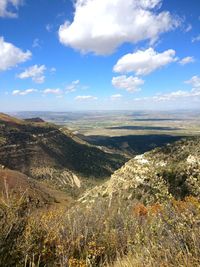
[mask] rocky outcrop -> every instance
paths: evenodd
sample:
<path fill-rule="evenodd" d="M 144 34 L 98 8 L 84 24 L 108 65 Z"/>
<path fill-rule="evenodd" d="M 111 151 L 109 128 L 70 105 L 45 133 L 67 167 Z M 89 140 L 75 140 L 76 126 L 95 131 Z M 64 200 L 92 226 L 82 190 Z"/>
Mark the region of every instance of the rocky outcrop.
<path fill-rule="evenodd" d="M 80 202 L 89 204 L 90 203 L 94 203 L 96 200 L 101 198 L 110 202 L 119 201 L 139 200 L 145 203 L 148 203 L 167 200 L 173 196 L 178 199 L 181 199 L 188 195 L 192 195 L 198 197 L 200 196 L 200 138 L 191 138 L 188 140 L 183 140 L 162 148 L 156 149 L 150 152 L 137 156 L 129 161 L 122 167 L 114 173 L 108 181 L 102 185 L 87 191 L 79 200 Z"/>

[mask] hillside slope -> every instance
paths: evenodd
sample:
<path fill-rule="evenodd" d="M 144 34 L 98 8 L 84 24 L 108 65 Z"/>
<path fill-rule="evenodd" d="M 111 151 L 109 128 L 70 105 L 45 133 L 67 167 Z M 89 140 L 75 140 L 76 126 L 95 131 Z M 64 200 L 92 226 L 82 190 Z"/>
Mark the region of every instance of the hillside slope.
<path fill-rule="evenodd" d="M 131 158 L 135 156 L 146 152 L 158 147 L 164 146 L 165 145 L 179 140 L 183 138 L 183 136 L 176 136 L 164 134 L 160 133 L 161 134 L 151 134 L 153 133 L 145 134 L 144 133 L 139 135 L 133 134 L 135 135 L 115 136 L 89 136 L 79 135 L 80 137 L 88 142 L 97 146 L 103 147 L 113 151 L 115 151 L 115 153 L 125 155 Z"/>
<path fill-rule="evenodd" d="M 54 203 L 55 202 L 55 198 L 51 195 L 51 197 L 47 189 L 36 181 L 21 173 L 17 171 L 13 171 L 8 169 L 3 169 L 0 165 L 0 198 L 5 200 L 8 201 L 14 198 L 18 201 L 23 198 L 23 200 L 25 200 L 27 205 L 32 208 L 35 207 L 42 207 L 45 205 L 49 205 Z"/>
<path fill-rule="evenodd" d="M 0 164 L 4 165 L 9 168 L 20 171 L 35 178 L 48 178 L 55 181 L 60 185 L 64 186 L 70 183 L 77 185 L 79 185 L 79 177 L 91 178 L 104 178 L 110 176 L 112 172 L 122 166 L 126 160 L 124 157 L 105 152 L 78 139 L 79 138 L 74 138 L 70 132 L 59 128 L 55 125 L 46 123 L 39 120 L 33 122 L 16 119 L 4 114 L 0 114 Z"/>
<path fill-rule="evenodd" d="M 87 191 L 79 201 L 85 203 L 93 203 L 98 199 L 108 200 L 110 203 L 118 201 L 122 201 L 131 202 L 135 200 L 141 201 L 146 204 L 146 203 L 161 202 L 168 199 L 172 196 L 178 199 L 182 199 L 188 195 L 192 195 L 198 197 L 200 196 L 200 138 L 196 137 L 182 140 L 166 146 L 162 148 L 159 148 L 135 157 L 129 161 L 112 175 L 110 180 L 100 186 Z"/>

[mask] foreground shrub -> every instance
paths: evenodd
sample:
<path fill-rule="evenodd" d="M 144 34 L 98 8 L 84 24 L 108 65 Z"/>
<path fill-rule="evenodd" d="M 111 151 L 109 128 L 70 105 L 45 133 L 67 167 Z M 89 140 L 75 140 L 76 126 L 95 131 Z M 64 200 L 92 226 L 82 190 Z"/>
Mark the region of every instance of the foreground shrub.
<path fill-rule="evenodd" d="M 13 196 L 7 196 L 9 195 L 0 197 L 0 266 L 16 266 L 16 263 L 21 261 L 23 255 L 20 246 L 23 241 L 23 233 L 24 233 L 27 221 L 27 213 L 28 215 L 27 203 L 23 197 L 17 198 Z"/>
<path fill-rule="evenodd" d="M 89 208 L 83 207 L 77 207 L 69 211 L 62 209 L 52 210 L 29 217 L 23 233 L 23 241 L 19 249 L 22 255 L 26 255 L 26 264 L 34 263 L 39 266 L 69 266 L 74 267 L 78 266 L 82 267 L 87 266 L 101 266 L 114 263 L 116 259 L 120 259 L 130 255 L 128 259 L 138 263 L 131 266 L 200 266 L 200 239 L 199 235 L 200 225 L 200 203 L 196 198 L 188 197 L 183 201 L 178 201 L 173 199 L 168 203 L 162 204 L 156 203 L 152 205 L 146 206 L 140 203 L 136 203 L 131 206 L 117 205 L 110 207 L 105 203 L 100 202 Z M 119 265 L 119 260 L 116 266 L 130 266 L 132 265 Z M 23 264 L 24 258 L 20 259 Z"/>

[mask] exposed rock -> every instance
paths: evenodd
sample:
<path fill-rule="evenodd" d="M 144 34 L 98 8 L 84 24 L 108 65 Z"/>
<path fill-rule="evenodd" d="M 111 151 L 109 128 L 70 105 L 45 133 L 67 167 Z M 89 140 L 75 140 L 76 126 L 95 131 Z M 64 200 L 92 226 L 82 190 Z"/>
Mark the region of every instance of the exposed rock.
<path fill-rule="evenodd" d="M 156 149 L 150 152 L 137 156 L 129 161 L 122 167 L 114 173 L 108 181 L 102 185 L 86 192 L 79 201 L 87 204 L 95 202 L 99 197 L 106 199 L 111 203 L 113 201 L 127 201 L 131 199 L 137 199 L 146 203 L 167 200 L 173 196 L 176 198 L 183 198 L 188 195 L 193 195 L 200 198 L 200 138 L 191 138 L 188 140 L 183 140 L 162 148 Z"/>
<path fill-rule="evenodd" d="M 90 178 L 99 178 L 99 179 L 108 177 L 117 169 L 123 165 L 126 160 L 126 158 L 122 156 L 104 152 L 93 145 L 89 145 L 86 141 L 83 141 L 66 128 L 60 128 L 55 125 L 44 122 L 38 119 L 30 120 L 26 121 L 13 118 L 4 114 L 0 114 L 0 164 L 4 165 L 11 169 L 17 170 L 31 177 L 39 179 L 49 179 L 54 183 L 60 187 L 71 188 L 81 188 L 81 179 L 85 177 Z"/>
<path fill-rule="evenodd" d="M 187 159 L 187 163 L 192 165 L 199 164 L 200 163 L 200 159 L 192 155 L 189 155 Z"/>

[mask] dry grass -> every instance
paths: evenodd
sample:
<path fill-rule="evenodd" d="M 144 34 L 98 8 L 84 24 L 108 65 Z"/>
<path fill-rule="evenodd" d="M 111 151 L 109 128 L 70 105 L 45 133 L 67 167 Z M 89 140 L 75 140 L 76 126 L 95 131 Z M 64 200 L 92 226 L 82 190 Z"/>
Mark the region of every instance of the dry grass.
<path fill-rule="evenodd" d="M 158 261 L 155 261 L 155 259 L 148 260 L 148 262 L 144 261 L 144 260 L 141 256 L 137 255 L 130 255 L 123 257 L 125 258 L 120 258 L 113 264 L 108 266 L 111 267 L 172 267 L 176 266 L 187 267 L 199 267 L 199 262 L 194 260 L 194 259 L 192 256 L 180 253 L 177 255 L 177 259 L 179 260 L 175 260 L 174 263 L 170 263 L 166 260 L 159 259 Z"/>
<path fill-rule="evenodd" d="M 4 248 L 4 258 L 0 253 L 1 260 L 6 257 L 7 262 L 3 266 L 13 266 L 8 264 L 9 257 L 19 265 L 16 266 L 69 266 L 74 267 L 97 266 L 127 267 L 132 266 L 140 267 L 169 266 L 200 266 L 200 238 L 199 234 L 200 218 L 200 202 L 195 198 L 189 197 L 182 201 L 173 200 L 169 203 L 146 206 L 140 203 L 128 207 L 116 205 L 111 208 L 108 207 L 106 203 L 95 203 L 94 207 L 90 208 L 82 207 L 76 207 L 69 211 L 62 209 L 51 210 L 32 215 L 20 216 L 19 209 L 9 208 L 6 214 L 7 220 L 1 221 L 1 245 L 5 246 L 4 242 L 9 238 L 10 242 L 17 239 L 17 243 L 9 248 L 9 244 L 7 241 L 7 252 Z M 10 228 L 19 226 L 10 237 Z"/>
<path fill-rule="evenodd" d="M 41 267 L 45 266 L 52 267 L 56 266 L 65 267 L 84 267 L 88 266 L 93 267 L 103 266 L 118 267 L 152 267 L 156 266 L 167 267 L 180 266 L 195 267 L 200 266 L 200 203 L 198 199 L 193 197 L 187 197 L 183 201 L 172 199 L 167 202 L 148 205 L 138 202 L 131 203 L 127 206 L 127 202 L 114 203 L 111 208 L 105 200 L 97 200 L 92 206 L 88 207 L 80 205 L 67 210 L 63 205 L 47 210 L 42 209 L 32 212 L 24 193 L 21 197 L 10 194 L 6 183 L 4 193 L 0 198 L 0 265 L 6 267 L 16 266 L 21 267 Z"/>

